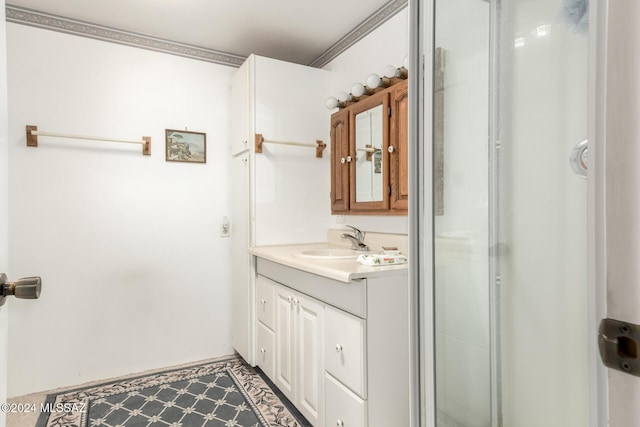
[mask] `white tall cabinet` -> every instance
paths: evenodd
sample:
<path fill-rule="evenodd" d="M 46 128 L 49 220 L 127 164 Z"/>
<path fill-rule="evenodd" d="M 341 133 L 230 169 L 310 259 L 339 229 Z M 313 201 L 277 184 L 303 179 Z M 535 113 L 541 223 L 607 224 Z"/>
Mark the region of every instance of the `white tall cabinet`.
<path fill-rule="evenodd" d="M 329 128 L 330 112 L 326 109 L 324 100 L 330 95 L 330 75 L 328 71 L 258 56 L 252 54 L 233 76 L 231 84 L 231 155 L 232 199 L 231 204 L 232 288 L 232 345 L 249 364 L 256 365 L 256 341 L 259 333 L 263 340 L 269 339 L 268 330 L 255 331 L 256 296 L 255 275 L 250 256 L 247 251 L 250 246 L 256 246 L 324 241 L 331 222 L 329 201 L 330 183 L 329 150 L 325 150 L 323 158 L 315 158 L 315 149 L 311 148 L 264 143 L 262 154 L 255 151 L 254 134 L 262 134 L 267 141 L 293 141 L 314 144 L 316 140 L 322 140 L 329 146 Z"/>

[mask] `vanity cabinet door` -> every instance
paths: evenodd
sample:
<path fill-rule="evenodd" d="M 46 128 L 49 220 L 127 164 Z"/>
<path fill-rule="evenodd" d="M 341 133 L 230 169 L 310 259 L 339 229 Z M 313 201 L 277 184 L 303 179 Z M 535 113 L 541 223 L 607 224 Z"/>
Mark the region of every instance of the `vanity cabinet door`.
<path fill-rule="evenodd" d="M 275 285 L 275 299 L 276 303 L 275 318 L 275 374 L 273 380 L 276 385 L 283 393 L 313 425 L 321 425 L 324 419 L 324 372 L 323 353 L 322 349 L 324 336 L 324 305 L 318 301 L 280 285 Z"/>
<path fill-rule="evenodd" d="M 349 166 L 350 162 L 349 139 L 349 115 L 346 109 L 332 115 L 331 122 L 331 205 L 332 213 L 338 213 L 349 210 Z"/>
<path fill-rule="evenodd" d="M 294 303 L 297 307 L 298 362 L 297 366 L 298 376 L 298 393 L 297 406 L 301 413 L 314 425 L 319 426 L 323 424 L 324 412 L 324 366 L 323 362 L 324 316 L 324 305 L 303 295 L 298 294 Z"/>
<path fill-rule="evenodd" d="M 389 153 L 391 194 L 390 197 L 390 208 L 393 210 L 401 210 L 406 211 L 408 208 L 408 83 L 406 80 L 393 87 L 394 89 L 391 95 L 391 116 Z"/>
<path fill-rule="evenodd" d="M 275 290 L 276 309 L 275 318 L 276 357 L 274 382 L 287 398 L 293 402 L 295 401 L 295 361 L 296 355 L 295 346 L 296 338 L 295 333 L 294 293 L 291 289 L 276 285 Z"/>

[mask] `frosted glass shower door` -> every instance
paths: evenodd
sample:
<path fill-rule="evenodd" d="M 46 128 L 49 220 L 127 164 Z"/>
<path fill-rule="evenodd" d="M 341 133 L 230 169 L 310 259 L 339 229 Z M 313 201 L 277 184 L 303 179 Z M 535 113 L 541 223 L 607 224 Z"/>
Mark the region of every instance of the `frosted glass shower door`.
<path fill-rule="evenodd" d="M 489 256 L 489 159 L 488 155 L 489 117 L 490 8 L 488 3 L 480 0 L 443 0 L 436 3 L 436 50 L 434 92 L 434 159 L 442 164 L 433 166 L 442 176 L 434 176 L 436 200 L 440 196 L 440 201 L 434 203 L 435 324 L 436 398 L 438 426 L 491 426 L 491 358 Z"/>
<path fill-rule="evenodd" d="M 587 137 L 587 22 L 579 1 L 543 0 L 435 0 L 434 141 L 434 273 L 436 418 L 438 427 L 583 427 L 589 425 L 588 307 L 587 294 L 587 182 L 573 171 L 568 161 L 574 146 Z"/>

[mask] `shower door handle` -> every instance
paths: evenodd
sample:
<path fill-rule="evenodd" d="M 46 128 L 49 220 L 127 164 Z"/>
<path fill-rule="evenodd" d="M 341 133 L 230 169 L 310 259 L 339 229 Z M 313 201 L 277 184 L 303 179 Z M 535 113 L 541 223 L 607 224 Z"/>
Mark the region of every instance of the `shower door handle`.
<path fill-rule="evenodd" d="M 588 140 L 586 139 L 577 144 L 573 149 L 570 155 L 570 164 L 573 171 L 579 176 L 586 179 L 588 174 Z"/>
<path fill-rule="evenodd" d="M 6 274 L 0 272 L 0 305 L 4 304 L 5 300 L 7 296 L 14 296 L 21 299 L 35 299 L 39 298 L 41 292 L 42 282 L 41 278 L 37 276 L 22 278 L 14 282 L 8 282 Z"/>
<path fill-rule="evenodd" d="M 613 319 L 604 319 L 600 322 L 598 340 L 600 354 L 603 362 L 607 367 L 627 373 L 636 376 L 640 376 L 640 361 L 639 357 L 640 337 L 640 325 L 636 325 Z"/>

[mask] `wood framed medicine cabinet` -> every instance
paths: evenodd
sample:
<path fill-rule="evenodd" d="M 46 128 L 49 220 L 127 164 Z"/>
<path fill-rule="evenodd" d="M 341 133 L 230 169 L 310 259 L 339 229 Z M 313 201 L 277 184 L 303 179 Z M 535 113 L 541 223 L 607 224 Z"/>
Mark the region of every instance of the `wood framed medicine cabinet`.
<path fill-rule="evenodd" d="M 408 141 L 408 82 L 405 80 L 373 94 L 334 113 L 331 118 L 331 206 L 332 214 L 341 215 L 347 214 L 370 215 L 406 215 L 408 207 L 408 161 L 407 157 Z"/>

